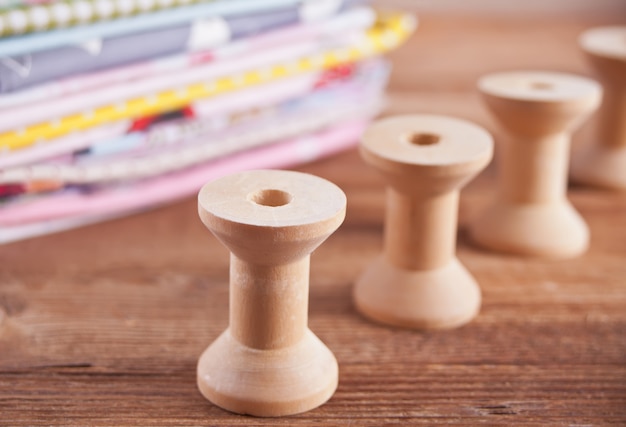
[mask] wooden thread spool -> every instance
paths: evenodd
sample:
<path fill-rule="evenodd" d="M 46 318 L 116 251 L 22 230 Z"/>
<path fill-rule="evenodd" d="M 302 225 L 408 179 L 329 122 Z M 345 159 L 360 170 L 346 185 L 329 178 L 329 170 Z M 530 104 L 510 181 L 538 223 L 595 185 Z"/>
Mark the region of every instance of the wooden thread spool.
<path fill-rule="evenodd" d="M 498 186 L 494 201 L 470 228 L 471 238 L 480 245 L 493 250 L 524 255 L 559 258 L 573 257 L 583 253 L 588 248 L 589 234 L 587 226 L 582 218 L 569 202 L 566 196 L 570 139 L 570 133 L 584 121 L 598 106 L 601 98 L 601 88 L 597 83 L 589 79 L 561 73 L 543 72 L 509 72 L 489 75 L 481 78 L 478 84 L 487 106 L 508 132 L 509 138 L 504 139 L 499 147 Z"/>
<path fill-rule="evenodd" d="M 382 174 L 387 184 L 387 196 L 383 254 L 370 265 L 355 284 L 354 299 L 357 309 L 371 319 L 390 325 L 422 329 L 455 327 L 470 321 L 479 311 L 481 298 L 478 284 L 455 256 L 459 191 L 467 182 L 488 164 L 492 156 L 493 144 L 490 134 L 474 124 L 454 118 L 430 115 L 408 115 L 381 120 L 370 126 L 363 136 L 360 148 L 362 157 Z"/>
<path fill-rule="evenodd" d="M 231 252 L 230 275 L 230 327 L 206 349 L 198 362 L 197 381 L 201 393 L 216 405 L 233 412 L 258 416 L 280 416 L 304 412 L 320 405 L 329 399 L 336 389 L 338 378 L 337 362 L 330 350 L 308 329 L 307 320 L 310 253 L 338 228 L 345 216 L 346 200 L 344 193 L 335 185 L 321 178 L 299 172 L 263 170 L 234 174 L 206 184 L 199 193 L 198 208 L 201 221 Z"/>
<path fill-rule="evenodd" d="M 572 161 L 571 177 L 577 182 L 615 189 L 626 190 L 626 26 L 620 27 L 604 27 L 592 29 L 583 33 L 580 39 L 580 43 L 589 60 L 596 71 L 604 89 L 603 99 L 596 124 L 596 139 L 575 152 Z"/>

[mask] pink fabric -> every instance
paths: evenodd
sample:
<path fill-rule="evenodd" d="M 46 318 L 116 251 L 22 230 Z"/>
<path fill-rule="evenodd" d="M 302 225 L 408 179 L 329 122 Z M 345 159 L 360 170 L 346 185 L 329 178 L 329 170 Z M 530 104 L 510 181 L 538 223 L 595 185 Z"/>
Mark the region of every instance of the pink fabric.
<path fill-rule="evenodd" d="M 118 212 L 127 212 L 163 203 L 193 194 L 206 182 L 221 176 L 243 170 L 269 168 L 282 168 L 330 155 L 355 145 L 367 124 L 367 120 L 357 120 L 314 135 L 304 137 L 243 152 L 185 171 L 153 179 L 131 186 L 105 190 L 89 195 L 66 193 L 47 197 L 40 200 L 6 207 L 0 211 L 0 225 L 4 227 L 37 221 L 57 219 L 69 216 L 80 216 L 91 215 L 104 216 Z M 7 241 L 8 230 L 0 230 L 0 241 Z"/>

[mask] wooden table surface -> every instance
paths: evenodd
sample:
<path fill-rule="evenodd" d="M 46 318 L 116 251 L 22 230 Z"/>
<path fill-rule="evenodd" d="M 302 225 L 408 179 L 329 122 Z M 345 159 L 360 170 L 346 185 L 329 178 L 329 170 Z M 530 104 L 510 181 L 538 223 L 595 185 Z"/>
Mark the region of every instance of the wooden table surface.
<path fill-rule="evenodd" d="M 332 179 L 346 191 L 349 200 L 348 215 L 343 227 L 316 251 L 312 259 L 309 326 L 335 353 L 340 365 L 340 385 L 331 400 L 320 408 L 298 416 L 279 419 L 259 419 L 227 413 L 202 398 L 195 385 L 195 367 L 200 353 L 227 327 L 228 253 L 199 222 L 194 197 L 141 215 L 0 247 L 0 426 L 10 426 L 344 425 L 444 424 L 535 425 L 626 425 L 626 195 L 577 187 L 570 188 L 571 200 L 589 222 L 592 234 L 591 250 L 579 259 L 559 261 L 524 259 L 479 251 L 466 240 L 464 226 L 485 205 L 494 185 L 492 166 L 462 193 L 458 255 L 483 287 L 482 313 L 471 323 L 457 330 L 424 333 L 381 327 L 362 318 L 354 310 L 350 298 L 353 281 L 382 247 L 383 183 L 352 151 L 297 169 Z M 485 72 L 514 69 L 545 69 L 590 74 L 576 44 L 577 35 L 590 25 L 625 22 L 626 16 L 616 16 L 614 21 L 505 19 L 421 16 L 420 28 L 408 44 L 391 56 L 395 66 L 390 89 L 390 114 L 410 112 L 444 113 L 474 120 L 500 136 L 474 90 L 474 81 Z"/>

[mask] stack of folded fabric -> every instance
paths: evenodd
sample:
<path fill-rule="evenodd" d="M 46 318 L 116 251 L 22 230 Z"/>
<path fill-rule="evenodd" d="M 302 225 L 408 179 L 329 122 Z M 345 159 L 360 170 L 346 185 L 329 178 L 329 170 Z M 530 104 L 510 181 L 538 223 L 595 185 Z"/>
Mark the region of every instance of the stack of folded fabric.
<path fill-rule="evenodd" d="M 79 226 L 138 211 L 193 194 L 208 180 L 243 169 L 286 167 L 328 155 L 354 145 L 367 122 L 380 111 L 389 65 L 377 56 L 399 45 L 413 30 L 415 23 L 410 15 L 375 12 L 362 0 L 0 0 L 0 243 Z"/>

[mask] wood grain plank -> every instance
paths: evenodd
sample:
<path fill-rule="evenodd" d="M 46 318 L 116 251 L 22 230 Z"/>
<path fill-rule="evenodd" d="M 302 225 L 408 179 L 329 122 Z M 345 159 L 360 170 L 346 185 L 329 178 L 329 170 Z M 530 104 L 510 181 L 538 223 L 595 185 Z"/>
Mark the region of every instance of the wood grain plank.
<path fill-rule="evenodd" d="M 350 301 L 353 280 L 381 250 L 384 203 L 382 180 L 362 163 L 355 149 L 298 169 L 336 181 L 348 194 L 348 214 L 344 226 L 313 254 L 311 273 L 310 326 L 334 352 L 340 364 L 340 387 L 326 405 L 308 413 L 283 419 L 264 420 L 230 414 L 204 400 L 195 386 L 195 366 L 200 353 L 228 324 L 228 253 L 198 221 L 194 197 L 145 213 L 89 227 L 0 247 L 0 426 L 26 426 L 353 425 L 626 425 L 626 195 L 572 186 L 570 199 L 588 221 L 593 236 L 591 250 L 578 260 L 542 261 L 482 252 L 467 241 L 465 226 L 486 204 L 493 190 L 495 166 L 490 168 L 462 192 L 458 255 L 480 282 L 483 293 L 483 309 L 475 321 L 457 330 L 425 333 L 381 327 L 358 316 Z M 388 113 L 427 112 L 451 114 L 478 122 L 502 138 L 474 90 L 474 79 L 488 71 L 524 67 L 556 69 L 589 74 L 574 42 L 580 30 L 599 22 L 587 19 L 551 21 L 541 20 L 422 16 L 419 32 L 405 47 L 390 56 L 395 63 Z"/>

